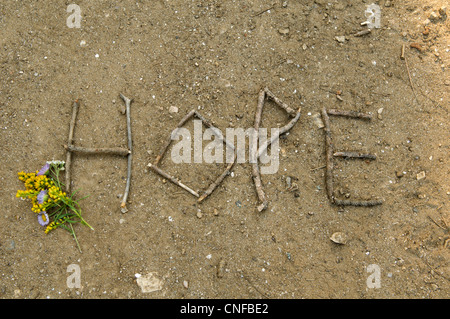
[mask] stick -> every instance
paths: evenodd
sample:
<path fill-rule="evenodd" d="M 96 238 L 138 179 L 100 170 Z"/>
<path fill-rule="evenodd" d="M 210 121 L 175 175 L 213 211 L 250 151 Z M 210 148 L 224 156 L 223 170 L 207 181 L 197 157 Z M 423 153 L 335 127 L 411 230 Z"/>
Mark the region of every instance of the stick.
<path fill-rule="evenodd" d="M 153 165 L 158 165 L 161 159 L 164 155 L 172 141 L 172 133 L 162 148 Z M 196 112 L 193 108 L 180 122 L 179 122 L 174 132 L 183 126 Z"/>
<path fill-rule="evenodd" d="M 200 114 L 199 112 L 195 111 L 194 112 L 194 116 L 195 116 L 202 121 L 203 124 L 212 130 L 213 130 L 214 135 L 218 138 L 229 147 L 233 150 L 235 149 L 234 145 L 230 143 L 230 142 L 223 138 L 223 136 L 219 129 L 213 126 L 211 122 Z"/>
<path fill-rule="evenodd" d="M 338 205 L 339 206 L 359 206 L 368 207 L 372 206 L 381 205 L 383 202 L 383 200 L 355 200 L 346 200 L 334 199 L 334 204 Z"/>
<path fill-rule="evenodd" d="M 371 29 L 366 29 L 368 30 L 363 30 L 358 32 L 353 35 L 356 37 L 360 37 L 371 33 Z"/>
<path fill-rule="evenodd" d="M 410 84 L 411 87 L 416 100 L 419 105 L 420 105 L 420 103 L 417 97 L 412 81 L 410 72 L 408 64 L 406 57 L 405 55 L 404 57 L 405 63 L 407 70 L 409 80 Z"/>
<path fill-rule="evenodd" d="M 300 118 L 301 106 L 296 112 L 296 114 L 294 118 L 287 124 L 279 129 L 278 134 L 275 134 L 277 135 L 271 137 L 270 142 L 265 141 L 264 145 L 259 147 L 257 157 L 258 159 L 262 154 L 262 153 L 266 151 L 269 145 L 271 145 L 275 140 L 279 138 L 279 136 L 289 131 L 296 123 L 299 119 Z M 254 133 L 257 134 L 257 132 Z"/>
<path fill-rule="evenodd" d="M 275 4 L 272 5 L 272 6 L 257 13 L 252 16 L 253 17 L 259 16 L 260 15 L 274 8 L 275 6 Z"/>
<path fill-rule="evenodd" d="M 258 197 L 261 203 L 257 208 L 260 213 L 267 208 L 268 204 L 262 185 L 258 163 L 257 151 L 258 139 L 258 134 L 261 118 L 263 105 L 264 105 L 265 94 L 265 90 L 261 90 L 259 94 L 257 108 L 255 115 L 254 132 L 252 139 L 252 159 L 253 163 L 252 168 L 252 175 Z"/>
<path fill-rule="evenodd" d="M 132 152 L 132 144 L 131 123 L 131 119 L 130 108 L 131 102 L 132 100 L 126 97 L 122 94 L 120 94 L 120 96 L 125 103 L 126 105 L 127 126 L 128 148 L 129 149 L 127 169 L 127 177 L 126 186 L 124 194 L 121 205 L 121 209 L 122 213 L 126 213 L 128 211 L 126 207 L 126 203 L 130 187 L 131 177 Z"/>
<path fill-rule="evenodd" d="M 218 186 L 230 172 L 232 168 L 235 163 L 237 157 L 236 152 L 234 156 L 233 162 L 229 164 L 223 173 L 217 178 L 215 182 L 210 185 L 209 187 L 204 193 L 198 200 L 199 204 L 200 203 L 215 190 Z"/>
<path fill-rule="evenodd" d="M 73 142 L 74 129 L 78 112 L 79 106 L 79 101 L 78 99 L 74 101 L 72 108 L 72 116 L 69 129 L 68 145 L 71 146 Z M 65 173 L 66 185 L 66 190 L 70 195 L 71 185 L 71 152 L 67 150 L 66 154 Z"/>
<path fill-rule="evenodd" d="M 376 155 L 370 154 L 366 154 L 355 152 L 349 152 L 343 151 L 345 152 L 336 152 L 332 155 L 336 157 L 355 158 L 368 159 L 372 160 L 376 160 Z"/>
<path fill-rule="evenodd" d="M 176 185 L 186 190 L 193 195 L 197 197 L 200 197 L 199 194 L 187 186 L 180 182 L 176 179 L 165 172 L 159 168 L 155 165 L 150 163 L 148 166 L 151 169 L 155 172 L 167 179 Z"/>
<path fill-rule="evenodd" d="M 332 203 L 334 202 L 333 187 L 333 160 L 332 156 L 333 152 L 333 146 L 331 136 L 330 122 L 326 108 L 324 107 L 321 112 L 324 125 L 325 139 L 326 161 L 326 183 L 327 195 L 329 199 Z"/>
<path fill-rule="evenodd" d="M 402 44 L 400 58 L 402 60 L 406 59 L 405 58 L 405 44 Z"/>
<path fill-rule="evenodd" d="M 367 120 L 371 120 L 372 119 L 372 115 L 367 113 L 363 113 L 355 111 L 349 111 L 333 109 L 330 109 L 326 112 L 330 115 L 341 116 L 354 118 L 358 118 Z"/>
<path fill-rule="evenodd" d="M 298 112 L 291 108 L 272 93 L 268 88 L 264 88 L 264 91 L 267 96 L 272 99 L 275 103 L 286 111 L 289 115 L 293 117 L 297 116 L 297 114 Z"/>
<path fill-rule="evenodd" d="M 71 152 L 75 152 L 89 154 L 103 154 L 114 155 L 127 156 L 131 153 L 128 149 L 124 148 L 117 147 L 115 148 L 90 148 L 80 147 L 72 145 L 64 145 L 64 147 L 67 151 Z"/>

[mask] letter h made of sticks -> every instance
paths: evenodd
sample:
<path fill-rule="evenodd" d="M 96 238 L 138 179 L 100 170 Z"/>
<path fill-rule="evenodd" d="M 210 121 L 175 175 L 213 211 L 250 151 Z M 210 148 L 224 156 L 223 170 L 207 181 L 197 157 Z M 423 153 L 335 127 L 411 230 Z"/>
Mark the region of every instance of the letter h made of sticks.
<path fill-rule="evenodd" d="M 109 148 L 90 148 L 75 146 L 73 142 L 74 130 L 80 104 L 79 100 L 74 101 L 72 108 L 72 116 L 69 129 L 69 135 L 67 145 L 63 145 L 66 150 L 65 177 L 65 182 L 66 190 L 69 194 L 71 191 L 71 169 L 72 153 L 94 154 L 117 155 L 127 157 L 128 161 L 127 170 L 127 179 L 125 191 L 121 203 L 121 210 L 123 213 L 127 212 L 126 203 L 130 187 L 131 173 L 132 151 L 131 120 L 130 122 L 130 107 L 132 100 L 121 94 L 120 95 L 126 106 L 128 148 L 115 147 Z"/>

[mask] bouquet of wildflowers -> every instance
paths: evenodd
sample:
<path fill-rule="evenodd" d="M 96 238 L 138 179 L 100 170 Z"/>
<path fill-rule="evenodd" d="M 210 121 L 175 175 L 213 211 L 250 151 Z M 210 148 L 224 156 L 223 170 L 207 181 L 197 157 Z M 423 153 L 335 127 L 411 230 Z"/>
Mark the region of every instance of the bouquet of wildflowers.
<path fill-rule="evenodd" d="M 69 196 L 62 189 L 63 184 L 59 180 L 60 171 L 64 170 L 65 161 L 49 161 L 38 171 L 30 173 L 18 172 L 19 179 L 25 184 L 25 190 L 18 190 L 16 196 L 25 199 L 27 198 L 31 200 L 32 206 L 31 210 L 36 213 L 39 224 L 45 228 L 44 232 L 47 234 L 57 228 L 63 228 L 69 231 L 74 238 L 80 250 L 80 247 L 72 225 L 74 223 L 81 223 L 93 229 L 81 216 L 81 210 L 78 203 L 73 197 L 75 193 Z"/>

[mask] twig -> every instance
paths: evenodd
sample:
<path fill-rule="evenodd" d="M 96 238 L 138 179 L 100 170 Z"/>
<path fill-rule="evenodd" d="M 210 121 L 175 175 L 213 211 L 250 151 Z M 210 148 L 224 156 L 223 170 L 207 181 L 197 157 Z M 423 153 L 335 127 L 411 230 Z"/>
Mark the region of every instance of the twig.
<path fill-rule="evenodd" d="M 336 152 L 332 155 L 336 157 L 352 158 L 356 158 L 365 159 L 376 160 L 376 155 L 371 154 L 367 154 L 356 152 L 349 152 L 346 151 L 342 152 Z"/>
<path fill-rule="evenodd" d="M 357 118 L 361 119 L 370 120 L 372 119 L 372 115 L 367 113 L 363 113 L 355 111 L 349 111 L 333 109 L 330 109 L 326 112 L 330 115 L 341 116 L 353 118 Z"/>
<path fill-rule="evenodd" d="M 285 110 L 290 116 L 295 117 L 296 117 L 300 110 L 296 111 L 288 106 L 287 104 L 282 101 L 271 92 L 268 88 L 264 88 L 264 90 L 267 96 L 271 99 L 279 106 Z"/>
<path fill-rule="evenodd" d="M 274 8 L 275 6 L 275 4 L 272 5 L 272 6 L 268 8 L 261 11 L 260 11 L 252 16 L 253 17 L 259 16 L 260 15 Z"/>
<path fill-rule="evenodd" d="M 330 201 L 334 203 L 333 186 L 333 160 L 332 156 L 333 152 L 333 146 L 331 136 L 330 122 L 326 108 L 324 107 L 321 112 L 324 125 L 325 139 L 326 161 L 326 183 L 327 195 Z"/>
<path fill-rule="evenodd" d="M 319 167 L 317 167 L 309 170 L 312 171 L 313 171 L 321 169 L 326 168 L 326 165 Z"/>
<path fill-rule="evenodd" d="M 233 162 L 229 164 L 225 170 L 209 187 L 204 193 L 198 200 L 199 204 L 200 203 L 214 191 L 218 186 L 225 178 L 230 172 L 235 163 L 237 156 L 235 152 Z"/>
<path fill-rule="evenodd" d="M 235 149 L 234 145 L 230 143 L 230 142 L 223 138 L 223 136 L 219 129 L 218 129 L 215 127 L 213 125 L 210 121 L 203 116 L 197 111 L 194 111 L 194 116 L 201 120 L 204 125 L 213 131 L 214 135 L 224 143 L 225 143 L 225 145 L 229 147 L 233 150 Z"/>
<path fill-rule="evenodd" d="M 127 177 L 126 186 L 124 194 L 121 205 L 121 209 L 122 213 L 124 213 L 128 211 L 126 207 L 126 203 L 130 187 L 131 177 L 132 152 L 132 143 L 131 124 L 131 120 L 130 107 L 132 100 L 126 97 L 122 94 L 120 94 L 120 96 L 125 103 L 126 105 L 127 126 L 128 148 L 129 150 L 127 168 Z"/>
<path fill-rule="evenodd" d="M 411 76 L 408 64 L 406 57 L 405 55 L 404 57 L 405 63 L 407 70 L 409 80 L 410 84 L 411 87 L 416 100 L 419 105 L 420 105 L 420 103 L 417 97 L 417 94 L 416 93 L 413 85 Z"/>
<path fill-rule="evenodd" d="M 73 142 L 74 129 L 78 112 L 79 106 L 79 101 L 78 99 L 74 101 L 72 108 L 72 116 L 69 129 L 68 145 L 71 146 Z M 71 187 L 71 152 L 67 150 L 66 155 L 65 172 L 66 185 L 66 190 L 70 195 Z"/>
<path fill-rule="evenodd" d="M 268 204 L 262 185 L 262 184 L 258 162 L 257 152 L 258 138 L 259 126 L 260 126 L 262 111 L 264 103 L 265 95 L 266 94 L 265 90 L 261 90 L 259 94 L 257 107 L 255 115 L 254 129 L 254 133 L 252 137 L 252 150 L 251 159 L 253 163 L 252 166 L 252 175 L 258 197 L 261 203 L 257 208 L 260 213 L 267 208 Z"/>
<path fill-rule="evenodd" d="M 64 147 L 67 151 L 71 152 L 75 152 L 89 154 L 103 154 L 114 155 L 127 156 L 130 154 L 130 150 L 123 148 L 118 147 L 114 148 L 88 148 L 71 145 L 64 145 Z"/>
<path fill-rule="evenodd" d="M 365 29 L 367 30 L 363 30 L 358 32 L 353 35 L 356 37 L 360 37 L 371 33 L 371 29 Z"/>
<path fill-rule="evenodd" d="M 155 172 L 167 179 L 176 185 L 186 190 L 193 195 L 197 197 L 200 197 L 199 194 L 187 186 L 180 182 L 176 179 L 165 172 L 155 165 L 150 163 L 148 166 L 151 169 Z"/>
<path fill-rule="evenodd" d="M 153 165 L 157 166 L 164 155 L 172 141 L 172 133 L 162 148 Z M 196 113 L 195 109 L 193 109 L 179 122 L 174 132 L 175 132 L 180 128 Z"/>
<path fill-rule="evenodd" d="M 449 229 L 444 227 L 443 226 L 438 224 L 431 216 L 427 216 L 431 221 L 439 227 L 444 230 L 445 230 Z"/>
<path fill-rule="evenodd" d="M 402 44 L 400 58 L 402 60 L 406 59 L 405 58 L 405 44 Z"/>
<path fill-rule="evenodd" d="M 383 202 L 383 200 L 358 200 L 346 200 L 334 199 L 334 204 L 338 205 L 339 206 L 359 206 L 368 207 L 372 206 L 381 205 Z"/>
<path fill-rule="evenodd" d="M 257 157 L 258 159 L 262 154 L 268 147 L 270 145 L 277 139 L 279 138 L 279 136 L 289 131 L 296 124 L 300 117 L 301 107 L 296 111 L 296 114 L 294 118 L 287 124 L 279 129 L 278 134 L 275 134 L 277 135 L 271 137 L 270 142 L 265 141 L 264 145 L 259 147 Z M 259 134 L 256 131 L 255 134 Z"/>

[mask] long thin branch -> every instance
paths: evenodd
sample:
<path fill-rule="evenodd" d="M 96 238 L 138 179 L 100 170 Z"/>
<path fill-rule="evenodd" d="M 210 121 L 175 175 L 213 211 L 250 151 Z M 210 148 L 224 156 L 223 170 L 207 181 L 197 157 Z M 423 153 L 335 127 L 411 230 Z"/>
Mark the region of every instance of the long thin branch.
<path fill-rule="evenodd" d="M 251 159 L 253 163 L 252 166 L 252 175 L 258 197 L 261 203 L 257 208 L 259 212 L 260 212 L 266 209 L 268 205 L 267 199 L 263 189 L 262 184 L 258 162 L 257 151 L 258 140 L 258 136 L 259 128 L 261 120 L 262 110 L 264 104 L 265 94 L 266 94 L 264 90 L 261 90 L 259 94 L 257 108 L 255 115 L 254 129 L 254 133 L 252 137 L 252 150 Z"/>
<path fill-rule="evenodd" d="M 413 85 L 411 76 L 408 63 L 405 55 L 404 58 L 407 71 L 410 84 L 414 95 L 416 100 L 420 106 L 420 103 L 417 97 L 417 95 Z"/>
<path fill-rule="evenodd" d="M 264 90 L 268 97 L 272 99 L 277 105 L 285 110 L 290 116 L 294 117 L 297 115 L 297 111 L 296 111 L 290 107 L 273 94 L 268 88 L 264 88 Z"/>
<path fill-rule="evenodd" d="M 341 116 L 353 118 L 357 118 L 361 119 L 370 120 L 372 119 L 372 115 L 371 114 L 354 111 L 349 111 L 333 109 L 330 109 L 326 112 L 330 115 Z"/>
<path fill-rule="evenodd" d="M 79 99 L 75 100 L 72 106 L 72 116 L 69 129 L 68 145 L 71 146 L 73 143 L 73 138 L 75 125 L 78 112 L 79 108 Z M 70 195 L 71 187 L 71 152 L 67 150 L 66 154 L 65 173 L 66 186 L 66 190 Z"/>
<path fill-rule="evenodd" d="M 367 207 L 381 205 L 383 202 L 384 201 L 379 199 L 375 200 L 346 200 L 334 199 L 334 204 L 340 206 L 356 206 Z"/>
<path fill-rule="evenodd" d="M 237 158 L 237 154 L 235 152 L 233 162 L 229 164 L 225 170 L 209 187 L 204 193 L 198 200 L 199 204 L 200 203 L 214 191 L 218 186 L 225 178 L 230 172 L 235 163 Z"/>
<path fill-rule="evenodd" d="M 263 145 L 259 147 L 257 157 L 258 159 L 262 154 L 262 153 L 266 151 L 269 145 L 270 145 L 276 140 L 280 137 L 279 136 L 289 131 L 296 124 L 300 117 L 301 108 L 299 108 L 296 112 L 296 114 L 294 118 L 287 124 L 279 129 L 278 134 L 272 136 L 269 142 L 265 141 Z M 257 134 L 257 132 L 254 133 Z"/>
<path fill-rule="evenodd" d="M 122 212 L 127 212 L 126 203 L 130 187 L 131 180 L 132 160 L 132 141 L 131 124 L 131 120 L 130 107 L 132 100 L 128 98 L 122 94 L 120 94 L 121 99 L 122 98 L 126 105 L 127 126 L 128 148 L 129 150 L 127 168 L 127 177 L 126 186 L 124 194 L 121 205 L 121 208 Z"/>
<path fill-rule="evenodd" d="M 82 147 L 71 145 L 64 145 L 64 147 L 67 151 L 88 154 L 103 154 L 112 155 L 127 156 L 131 153 L 129 149 L 117 147 L 107 148 L 90 148 Z"/>
<path fill-rule="evenodd" d="M 167 173 L 165 172 L 155 165 L 150 163 L 149 165 L 148 163 L 148 167 L 160 175 L 173 183 L 178 186 L 184 189 L 193 195 L 197 197 L 200 197 L 200 195 L 196 192 L 187 186 L 180 182 L 176 179 Z"/>
<path fill-rule="evenodd" d="M 329 199 L 332 203 L 334 202 L 333 187 L 333 146 L 331 136 L 330 122 L 326 108 L 324 107 L 321 112 L 324 125 L 325 138 L 326 160 L 326 183 L 327 195 Z"/>
<path fill-rule="evenodd" d="M 371 154 L 367 154 L 356 152 L 343 151 L 341 152 L 336 152 L 332 155 L 335 157 L 354 158 L 365 159 L 376 160 L 376 155 Z"/>
<path fill-rule="evenodd" d="M 160 161 L 164 155 L 172 141 L 172 134 L 170 134 L 169 138 L 168 138 L 160 151 L 160 152 L 156 158 L 155 163 L 154 161 L 153 165 L 158 165 Z M 174 132 L 183 126 L 191 117 L 195 115 L 196 112 L 195 109 L 193 109 L 179 122 Z"/>

